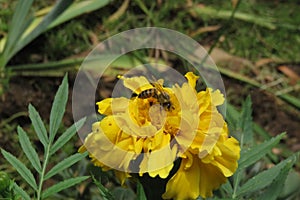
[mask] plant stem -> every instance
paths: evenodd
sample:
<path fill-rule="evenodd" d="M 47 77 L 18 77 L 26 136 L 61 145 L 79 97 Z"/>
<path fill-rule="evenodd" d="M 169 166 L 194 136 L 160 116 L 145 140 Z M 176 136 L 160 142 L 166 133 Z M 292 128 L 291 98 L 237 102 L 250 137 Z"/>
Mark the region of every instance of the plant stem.
<path fill-rule="evenodd" d="M 234 190 L 232 196 L 233 200 L 234 199 L 236 198 L 236 194 L 240 180 L 240 177 L 241 171 L 239 168 L 236 173 L 236 177 L 234 181 Z M 243 147 L 244 135 L 244 130 L 241 135 L 240 141 L 240 145 L 241 149 Z"/>
<path fill-rule="evenodd" d="M 50 150 L 51 144 L 51 140 L 49 144 L 47 147 L 45 152 L 43 166 L 42 171 L 40 176 L 39 185 L 37 193 L 37 200 L 41 200 L 42 188 L 44 180 L 44 177 L 46 170 L 47 165 L 49 160 Z"/>
<path fill-rule="evenodd" d="M 22 116 L 26 116 L 28 115 L 27 112 L 19 112 L 17 113 L 16 113 L 12 115 L 8 118 L 4 120 L 2 120 L 2 122 L 0 124 L 0 128 L 9 123 L 15 119 Z"/>

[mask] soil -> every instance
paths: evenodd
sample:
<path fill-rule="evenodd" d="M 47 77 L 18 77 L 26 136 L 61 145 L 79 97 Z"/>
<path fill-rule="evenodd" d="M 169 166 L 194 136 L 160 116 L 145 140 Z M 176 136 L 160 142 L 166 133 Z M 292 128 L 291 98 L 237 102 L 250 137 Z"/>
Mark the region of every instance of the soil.
<path fill-rule="evenodd" d="M 28 105 L 30 103 L 36 107 L 43 119 L 48 121 L 52 102 L 57 89 L 62 79 L 61 77 L 57 78 L 23 77 L 15 77 L 10 80 L 9 88 L 0 101 L 0 117 L 1 121 L 10 117 L 19 112 L 27 112 Z M 280 133 L 286 131 L 289 139 L 285 140 L 289 148 L 294 152 L 300 150 L 300 124 L 299 111 L 288 110 L 283 106 L 283 102 L 278 101 L 275 97 L 259 90 L 251 87 L 250 92 L 253 104 L 253 119 L 273 136 Z M 224 81 L 226 89 L 228 92 L 229 101 L 239 107 L 241 102 L 249 93 L 249 89 L 245 90 L 244 86 L 240 82 L 224 77 Z M 68 126 L 73 123 L 71 102 L 72 86 L 75 76 L 71 74 L 69 77 L 70 88 L 68 103 L 65 116 L 64 117 L 64 124 Z M 114 81 L 110 79 L 99 92 L 99 96 L 95 99 L 100 98 L 100 95 L 106 97 L 108 96 L 113 86 Z M 10 123 L 15 123 L 24 126 L 30 126 L 30 121 L 28 116 L 22 116 L 15 119 Z M 8 141 L 0 140 L 0 146 L 7 145 Z M 230 91 L 241 91 L 240 95 L 234 92 L 230 93 Z"/>

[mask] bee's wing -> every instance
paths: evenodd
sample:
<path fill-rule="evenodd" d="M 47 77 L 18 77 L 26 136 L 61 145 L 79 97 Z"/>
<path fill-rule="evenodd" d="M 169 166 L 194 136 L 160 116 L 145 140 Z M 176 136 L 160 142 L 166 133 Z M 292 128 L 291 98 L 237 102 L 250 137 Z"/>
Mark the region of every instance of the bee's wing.
<path fill-rule="evenodd" d="M 161 87 L 163 86 L 164 82 L 164 80 L 162 79 L 160 79 L 156 81 Z"/>

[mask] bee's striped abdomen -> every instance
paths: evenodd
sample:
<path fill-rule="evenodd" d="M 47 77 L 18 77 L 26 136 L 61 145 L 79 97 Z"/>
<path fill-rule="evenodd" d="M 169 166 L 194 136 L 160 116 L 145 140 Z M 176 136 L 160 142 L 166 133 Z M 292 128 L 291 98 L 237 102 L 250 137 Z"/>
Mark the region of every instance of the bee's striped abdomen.
<path fill-rule="evenodd" d="M 148 89 L 141 92 L 138 96 L 138 98 L 140 98 L 144 99 L 152 97 L 156 98 L 157 96 L 157 92 L 155 88 L 150 88 L 152 89 Z"/>

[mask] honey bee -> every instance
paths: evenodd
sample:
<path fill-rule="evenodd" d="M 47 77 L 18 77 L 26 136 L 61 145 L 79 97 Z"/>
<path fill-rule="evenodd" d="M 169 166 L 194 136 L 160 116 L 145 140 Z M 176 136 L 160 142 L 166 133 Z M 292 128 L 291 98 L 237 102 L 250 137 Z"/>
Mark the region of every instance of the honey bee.
<path fill-rule="evenodd" d="M 143 99 L 151 98 L 152 97 L 156 99 L 165 110 L 170 110 L 172 105 L 169 94 L 166 92 L 164 90 L 161 84 L 157 82 L 152 82 L 154 83 L 150 83 L 153 87 L 154 88 L 147 89 L 138 94 L 135 93 L 131 96 L 133 97 L 137 97 Z"/>

